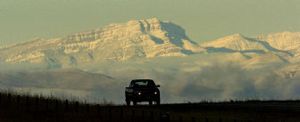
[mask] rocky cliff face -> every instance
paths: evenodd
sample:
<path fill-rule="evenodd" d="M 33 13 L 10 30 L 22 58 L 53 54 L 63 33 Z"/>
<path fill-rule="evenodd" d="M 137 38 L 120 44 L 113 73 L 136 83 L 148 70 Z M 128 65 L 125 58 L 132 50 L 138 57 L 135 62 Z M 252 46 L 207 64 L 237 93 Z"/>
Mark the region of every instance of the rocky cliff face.
<path fill-rule="evenodd" d="M 165 22 L 161 21 L 156 18 L 144 20 L 134 20 L 121 24 L 112 24 L 102 28 L 86 32 L 77 33 L 61 38 L 45 40 L 43 39 L 38 39 L 25 43 L 15 45 L 1 49 L 0 54 L 2 55 L 1 60 L 11 63 L 27 62 L 34 63 L 42 63 L 44 62 L 55 65 L 67 64 L 74 65 L 78 63 L 84 63 L 96 61 L 110 60 L 115 61 L 121 61 L 138 58 L 152 58 L 162 56 L 184 56 L 192 54 L 192 53 L 201 51 L 201 48 L 187 37 L 183 28 L 170 22 Z"/>

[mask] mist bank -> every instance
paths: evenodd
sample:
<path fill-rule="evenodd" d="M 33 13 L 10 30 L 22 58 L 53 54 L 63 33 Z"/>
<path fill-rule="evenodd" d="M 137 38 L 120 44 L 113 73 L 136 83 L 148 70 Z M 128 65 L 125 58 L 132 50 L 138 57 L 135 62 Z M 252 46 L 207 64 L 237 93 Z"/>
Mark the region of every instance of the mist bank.
<path fill-rule="evenodd" d="M 153 60 L 108 63 L 106 64 L 86 66 L 64 69 L 54 69 L 30 68 L 27 70 L 11 70 L 7 71 L 3 70 L 0 71 L 0 83 L 1 89 L 9 89 L 23 93 L 50 95 L 65 98 L 77 99 L 90 102 L 100 102 L 104 100 L 111 101 L 117 104 L 124 104 L 124 88 L 129 85 L 130 80 L 138 78 L 150 78 L 155 80 L 160 86 L 162 103 L 192 102 L 207 101 L 241 100 L 250 99 L 257 99 L 264 100 L 273 99 L 277 100 L 294 99 L 300 99 L 300 78 L 297 72 L 292 75 L 286 75 L 284 69 L 286 66 L 285 64 L 275 63 L 266 64 L 258 68 L 250 68 L 239 62 L 213 60 L 207 56 L 207 60 L 199 60 L 199 58 L 190 59 L 184 58 L 173 58 L 177 60 L 170 58 L 164 58 Z M 189 59 L 189 63 L 185 62 Z"/>

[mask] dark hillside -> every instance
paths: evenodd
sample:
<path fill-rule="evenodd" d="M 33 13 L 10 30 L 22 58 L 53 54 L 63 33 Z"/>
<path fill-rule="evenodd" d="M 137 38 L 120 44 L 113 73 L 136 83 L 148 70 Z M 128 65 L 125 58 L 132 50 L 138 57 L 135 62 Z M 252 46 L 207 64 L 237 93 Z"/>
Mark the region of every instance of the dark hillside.
<path fill-rule="evenodd" d="M 128 106 L 116 105 L 117 106 L 110 105 L 90 104 L 74 101 L 64 100 L 48 97 L 32 96 L 20 95 L 8 93 L 0 93 L 0 122 L 41 122 L 39 121 L 48 122 L 62 121 L 69 122 L 111 122 L 151 122 L 155 121 L 166 122 L 170 121 L 171 122 L 295 122 L 300 121 L 300 101 L 236 101 L 212 103 L 208 102 L 184 104 L 166 104 L 158 106 L 149 106 L 145 105 L 126 107 Z"/>

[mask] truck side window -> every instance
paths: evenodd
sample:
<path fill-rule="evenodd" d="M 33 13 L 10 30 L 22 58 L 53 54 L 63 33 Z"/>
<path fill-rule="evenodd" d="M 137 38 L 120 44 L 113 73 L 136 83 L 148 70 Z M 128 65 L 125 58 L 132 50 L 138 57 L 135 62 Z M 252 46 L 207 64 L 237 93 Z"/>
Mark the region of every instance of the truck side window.
<path fill-rule="evenodd" d="M 134 83 L 132 81 L 129 86 L 130 87 L 134 87 Z"/>
<path fill-rule="evenodd" d="M 151 87 L 155 86 L 154 82 L 152 81 L 148 81 L 148 86 L 152 86 Z"/>

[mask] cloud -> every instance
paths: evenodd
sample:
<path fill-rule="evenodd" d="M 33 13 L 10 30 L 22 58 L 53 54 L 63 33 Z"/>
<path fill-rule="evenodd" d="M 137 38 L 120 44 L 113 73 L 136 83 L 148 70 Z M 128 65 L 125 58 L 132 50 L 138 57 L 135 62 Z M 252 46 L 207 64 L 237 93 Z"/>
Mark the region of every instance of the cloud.
<path fill-rule="evenodd" d="M 120 104 L 124 104 L 124 89 L 129 83 L 131 79 L 140 78 L 151 78 L 155 80 L 157 84 L 160 84 L 161 96 L 162 102 L 169 103 L 190 101 L 195 102 L 206 100 L 222 101 L 225 100 L 266 99 L 300 99 L 300 77 L 296 75 L 294 78 L 286 78 L 278 74 L 279 64 L 272 68 L 244 69 L 241 65 L 234 63 L 224 63 L 214 62 L 209 65 L 198 66 L 199 70 L 185 71 L 180 67 L 174 67 L 171 69 L 159 67 L 150 67 L 144 66 L 144 68 L 137 66 L 137 67 L 116 65 L 115 67 L 109 66 L 113 69 L 106 69 L 102 67 L 103 73 L 101 74 L 78 70 L 74 69 L 64 70 L 36 71 L 19 71 L 7 73 L 0 73 L 0 82 L 2 87 L 23 89 L 23 92 L 28 91 L 34 93 L 54 94 L 58 96 L 67 96 L 76 97 L 82 100 L 86 100 L 92 102 L 100 102 L 104 99 Z"/>
<path fill-rule="evenodd" d="M 203 67 L 201 71 L 192 73 L 186 77 L 187 82 L 183 86 L 182 90 L 177 93 L 186 99 L 197 100 L 205 99 L 216 100 L 223 100 L 234 99 L 238 100 L 251 99 L 296 99 L 300 98 L 299 91 L 300 85 L 299 76 L 292 79 L 286 79 L 278 74 L 273 70 L 267 69 L 263 69 L 247 70 L 238 65 L 230 63 L 226 63 L 224 64 L 215 64 L 207 67 Z"/>

